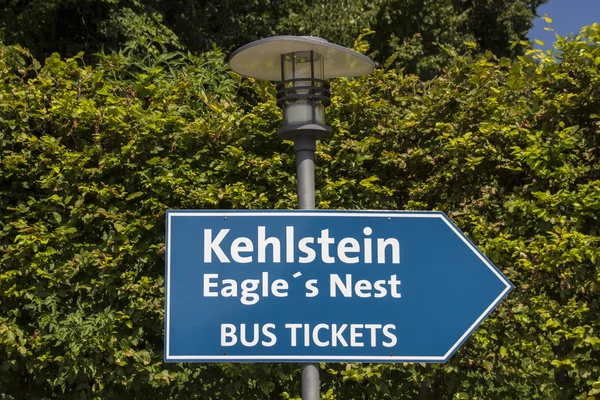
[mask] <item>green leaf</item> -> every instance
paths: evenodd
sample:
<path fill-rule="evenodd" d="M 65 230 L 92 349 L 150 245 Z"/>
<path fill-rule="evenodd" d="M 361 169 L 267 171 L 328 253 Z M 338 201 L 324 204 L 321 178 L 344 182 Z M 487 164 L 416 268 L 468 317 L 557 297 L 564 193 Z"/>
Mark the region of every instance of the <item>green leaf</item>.
<path fill-rule="evenodd" d="M 119 223 L 116 223 L 116 221 L 113 225 L 116 230 L 116 231 L 120 233 L 121 232 L 125 229 L 125 226 Z"/>
<path fill-rule="evenodd" d="M 499 352 L 502 358 L 506 357 L 508 353 L 506 348 L 503 346 L 501 346 Z"/>
<path fill-rule="evenodd" d="M 128 196 L 126 199 L 128 201 L 135 199 L 142 196 L 143 194 L 143 192 L 139 191 L 141 192 L 136 192 Z"/>

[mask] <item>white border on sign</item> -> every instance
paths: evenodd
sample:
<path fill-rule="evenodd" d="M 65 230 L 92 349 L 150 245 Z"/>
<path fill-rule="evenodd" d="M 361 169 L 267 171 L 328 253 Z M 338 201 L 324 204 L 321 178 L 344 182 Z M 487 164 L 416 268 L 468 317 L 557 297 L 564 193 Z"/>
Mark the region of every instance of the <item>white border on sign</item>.
<path fill-rule="evenodd" d="M 352 212 L 342 211 L 338 212 L 316 211 L 283 211 L 273 210 L 268 212 L 262 211 L 253 212 L 235 211 L 192 211 L 186 212 L 168 211 L 167 228 L 167 252 L 165 305 L 166 309 L 165 322 L 165 361 L 188 361 L 209 362 L 256 361 L 260 362 L 279 361 L 346 361 L 417 362 L 425 361 L 436 362 L 445 362 L 471 334 L 508 293 L 513 288 L 511 284 L 449 219 L 443 212 L 435 211 L 398 211 L 394 212 L 373 210 L 369 212 L 360 211 Z M 170 243 L 171 235 L 171 218 L 184 216 L 195 217 L 217 217 L 244 216 L 281 217 L 316 216 L 314 215 L 332 217 L 368 217 L 397 218 L 440 218 L 497 277 L 506 287 L 493 302 L 443 356 L 322 356 L 252 355 L 211 356 L 205 355 L 170 355 L 170 281 L 171 247 Z"/>

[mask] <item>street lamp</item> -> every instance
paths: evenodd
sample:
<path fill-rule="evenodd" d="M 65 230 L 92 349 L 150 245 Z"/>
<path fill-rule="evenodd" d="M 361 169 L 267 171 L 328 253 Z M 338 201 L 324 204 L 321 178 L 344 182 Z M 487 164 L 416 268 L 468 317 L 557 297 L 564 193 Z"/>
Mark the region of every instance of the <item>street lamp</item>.
<path fill-rule="evenodd" d="M 366 56 L 344 47 L 330 43 L 324 39 L 308 36 L 276 36 L 255 41 L 243 46 L 232 53 L 229 62 L 231 69 L 242 75 L 263 80 L 277 81 L 277 104 L 282 109 L 283 123 L 277 134 L 282 138 L 294 140 L 300 136 L 309 136 L 319 140 L 331 136 L 331 128 L 325 124 L 325 109 L 330 103 L 330 94 L 329 85 L 326 80 L 331 78 L 360 76 L 371 73 L 374 68 L 374 62 Z"/>
<path fill-rule="evenodd" d="M 255 41 L 239 48 L 230 55 L 229 63 L 232 70 L 242 75 L 263 80 L 277 81 L 277 104 L 282 110 L 283 122 L 277 133 L 281 138 L 293 140 L 296 154 L 298 205 L 299 209 L 315 209 L 314 160 L 314 152 L 316 148 L 316 140 L 330 137 L 332 129 L 325 122 L 325 109 L 330 103 L 330 87 L 326 79 L 366 75 L 372 72 L 375 66 L 373 61 L 366 56 L 344 47 L 330 43 L 324 39 L 308 36 L 276 36 Z M 301 367 L 302 373 L 302 399 L 307 400 L 320 400 L 318 363 L 302 363 Z"/>

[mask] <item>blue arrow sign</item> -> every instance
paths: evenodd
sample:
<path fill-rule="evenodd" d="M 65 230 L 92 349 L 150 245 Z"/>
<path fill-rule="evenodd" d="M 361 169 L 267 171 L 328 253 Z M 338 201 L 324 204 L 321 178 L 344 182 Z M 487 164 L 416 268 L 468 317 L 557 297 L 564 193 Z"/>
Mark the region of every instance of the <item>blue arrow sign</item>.
<path fill-rule="evenodd" d="M 387 362 L 445 362 L 510 291 L 514 287 L 442 212 L 330 211 L 167 211 L 166 242 L 165 361 L 240 362 L 314 362 L 320 361 Z"/>

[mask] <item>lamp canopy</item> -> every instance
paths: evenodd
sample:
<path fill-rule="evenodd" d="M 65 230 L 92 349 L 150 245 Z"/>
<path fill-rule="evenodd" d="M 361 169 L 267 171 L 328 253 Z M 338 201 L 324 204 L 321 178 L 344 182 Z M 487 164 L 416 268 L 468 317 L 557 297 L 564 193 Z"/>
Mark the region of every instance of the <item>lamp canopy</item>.
<path fill-rule="evenodd" d="M 232 70 L 242 75 L 258 79 L 274 81 L 280 81 L 282 77 L 282 55 L 292 53 L 313 51 L 324 58 L 324 78 L 347 77 L 367 75 L 374 70 L 375 64 L 370 58 L 355 51 L 329 42 L 321 38 L 308 36 L 275 36 L 255 41 L 241 47 L 231 54 L 229 63 Z"/>

